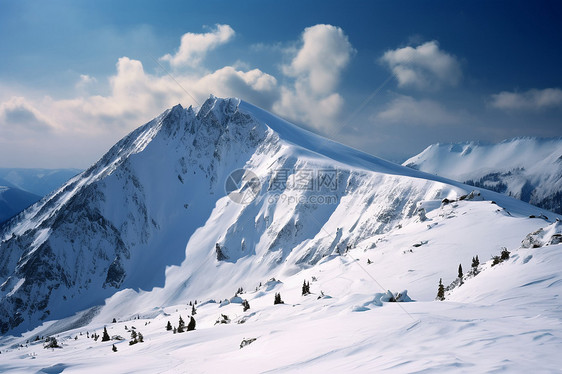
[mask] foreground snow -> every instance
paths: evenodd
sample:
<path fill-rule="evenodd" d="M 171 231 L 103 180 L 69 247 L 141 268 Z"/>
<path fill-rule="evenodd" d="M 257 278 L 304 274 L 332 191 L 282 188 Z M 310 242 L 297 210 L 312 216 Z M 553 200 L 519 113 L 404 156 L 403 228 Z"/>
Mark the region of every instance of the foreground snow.
<path fill-rule="evenodd" d="M 559 296 L 562 290 L 562 245 L 546 245 L 561 229 L 558 223 L 551 224 L 541 219 L 511 217 L 489 201 L 463 201 L 435 208 L 427 213 L 428 220 L 423 222 L 413 218 L 401 228 L 373 238 L 377 245 L 373 249 L 370 241 L 361 243 L 344 255 L 327 258 L 316 266 L 293 275 L 280 272 L 278 282 L 263 280 L 262 284 L 230 284 L 233 293 L 216 295 L 215 303 L 199 299 L 196 316 L 197 329 L 178 335 L 164 329 L 168 320 L 176 327 L 180 315 L 185 321 L 192 312 L 188 302 L 163 308 L 148 303 L 139 309 L 127 310 L 123 303 L 138 296 L 122 292 L 119 307 L 113 308 L 110 301 L 86 326 L 71 330 L 72 319 L 44 325 L 20 338 L 6 337 L 2 338 L 0 372 L 89 373 L 109 372 L 174 373 L 184 372 L 213 373 L 227 369 L 231 372 L 380 372 L 457 371 L 482 372 L 551 372 L 559 370 L 562 363 L 558 353 L 562 348 L 562 314 Z M 467 274 L 471 257 L 478 254 L 483 261 L 498 253 L 503 245 L 512 250 L 510 259 L 492 268 L 490 261 L 480 266 L 480 273 L 474 277 L 466 277 L 463 285 L 448 293 L 445 302 L 434 301 L 439 277 L 447 284 L 455 279 L 458 263 L 462 263 Z M 406 289 L 414 301 L 403 303 L 384 302 L 380 307 L 374 300 L 377 294 L 388 289 L 397 292 Z M 535 232 L 542 227 L 547 228 L 535 236 L 542 240 L 537 248 L 521 248 L 520 243 L 525 237 L 514 238 L 512 232 Z M 28 342 L 38 335 L 57 336 L 63 349 L 44 349 L 42 342 Z M 120 335 L 127 340 L 103 342 L 86 337 L 86 332 L 100 334 L 105 325 L 110 335 Z M 251 308 L 244 313 L 237 298 L 231 304 L 220 301 L 232 297 L 239 286 L 246 288 L 240 297 L 249 301 Z M 145 342 L 129 346 L 130 335 L 125 326 L 130 330 L 133 326 L 144 335 Z M 304 279 L 310 280 L 312 295 L 301 296 L 301 286 Z M 273 305 L 273 295 L 280 292 L 285 304 Z M 215 324 L 223 313 L 232 321 L 227 324 Z M 214 280 L 218 283 L 229 283 L 228 274 Z M 257 339 L 241 349 L 241 341 L 252 338 Z M 485 222 L 493 217 L 496 221 L 493 227 Z M 112 352 L 113 343 L 119 351 Z"/>

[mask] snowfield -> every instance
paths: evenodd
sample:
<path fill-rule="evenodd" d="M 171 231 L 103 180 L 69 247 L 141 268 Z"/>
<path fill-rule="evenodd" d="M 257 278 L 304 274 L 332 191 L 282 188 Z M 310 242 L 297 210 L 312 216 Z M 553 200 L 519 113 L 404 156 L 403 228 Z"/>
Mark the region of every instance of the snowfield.
<path fill-rule="evenodd" d="M 0 340 L 0 372 L 19 373 L 122 373 L 311 372 L 558 372 L 562 366 L 562 310 L 559 296 L 562 290 L 562 228 L 560 216 L 494 192 L 473 188 L 444 178 L 395 165 L 306 132 L 246 102 L 211 97 L 200 109 L 175 107 L 127 136 L 96 164 L 47 199 L 33 206 L 4 228 L 0 250 L 0 315 L 5 331 Z M 242 167 L 255 173 L 261 181 L 258 195 L 249 204 L 239 204 L 225 195 L 224 184 L 231 172 Z M 292 188 L 290 177 L 327 175 L 337 169 L 333 183 L 314 188 Z M 196 330 L 181 333 L 165 330 L 168 321 L 177 329 L 180 316 L 187 324 L 195 301 Z M 445 292 L 445 301 L 435 301 L 440 278 L 445 286 L 458 284 L 458 264 L 463 268 L 462 284 Z M 46 337 L 55 337 L 62 348 L 44 348 Z M 321 204 L 309 202 L 322 196 L 336 196 L 335 202 Z M 132 331 L 141 332 L 145 341 L 130 345 Z M 507 248 L 509 257 L 492 266 L 492 259 Z M 471 270 L 471 259 L 477 255 L 481 259 L 476 271 Z M 311 295 L 302 295 L 303 282 L 309 282 Z M 100 339 L 105 326 L 112 341 Z M 277 292 L 285 303 L 273 305 Z M 244 311 L 242 301 L 247 300 L 251 308 Z"/>

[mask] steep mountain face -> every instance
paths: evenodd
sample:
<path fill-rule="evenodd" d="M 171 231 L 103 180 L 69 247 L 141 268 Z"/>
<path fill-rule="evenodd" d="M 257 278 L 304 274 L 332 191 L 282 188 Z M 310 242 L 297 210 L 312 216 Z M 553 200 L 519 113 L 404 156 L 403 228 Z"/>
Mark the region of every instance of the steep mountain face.
<path fill-rule="evenodd" d="M 81 172 L 83 170 L 75 169 L 52 169 L 30 168 L 0 168 L 0 186 L 4 186 L 19 189 L 42 197 L 48 194 L 58 188 L 67 181 Z"/>
<path fill-rule="evenodd" d="M 311 134 L 239 99 L 219 99 L 211 97 L 199 108 L 185 109 L 178 105 L 133 132 L 119 142 L 92 167 L 72 179 L 54 193 L 6 223 L 0 233 L 0 328 L 3 333 L 30 330 L 43 321 L 63 318 L 88 308 L 104 304 L 115 313 L 137 307 L 173 305 L 192 298 L 200 299 L 230 293 L 234 284 L 256 284 L 273 276 L 294 274 L 356 247 L 375 248 L 380 236 L 409 222 L 425 222 L 427 212 L 440 208 L 442 199 L 493 199 L 500 206 L 489 214 L 496 216 L 528 216 L 530 209 L 527 205 L 488 191 L 469 195 L 469 186 L 393 164 Z M 237 191 L 225 191 L 232 172 L 241 168 L 251 171 L 256 177 L 233 181 Z M 251 198 L 241 203 L 238 197 L 251 192 Z"/>
<path fill-rule="evenodd" d="M 15 188 L 0 186 L 0 225 L 7 220 L 20 212 L 26 208 L 40 200 L 40 196 Z"/>
<path fill-rule="evenodd" d="M 450 144 L 433 144 L 419 154 L 407 160 L 402 164 L 411 168 L 457 180 L 470 185 L 491 190 L 514 197 L 542 208 L 558 213 L 562 213 L 562 139 L 515 138 L 496 144 L 481 144 L 477 142 L 469 142 Z"/>

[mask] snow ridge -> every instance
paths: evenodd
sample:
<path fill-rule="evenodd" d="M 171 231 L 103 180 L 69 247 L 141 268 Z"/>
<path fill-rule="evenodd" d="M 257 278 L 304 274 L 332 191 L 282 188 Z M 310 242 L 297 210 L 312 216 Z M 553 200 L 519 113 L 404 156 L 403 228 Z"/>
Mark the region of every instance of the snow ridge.
<path fill-rule="evenodd" d="M 431 145 L 419 154 L 405 161 L 403 165 L 429 173 L 439 175 L 473 185 L 477 187 L 485 188 L 514 197 L 538 206 L 562 214 L 562 138 L 545 139 L 529 137 L 520 137 L 493 144 L 470 142 L 439 144 Z"/>

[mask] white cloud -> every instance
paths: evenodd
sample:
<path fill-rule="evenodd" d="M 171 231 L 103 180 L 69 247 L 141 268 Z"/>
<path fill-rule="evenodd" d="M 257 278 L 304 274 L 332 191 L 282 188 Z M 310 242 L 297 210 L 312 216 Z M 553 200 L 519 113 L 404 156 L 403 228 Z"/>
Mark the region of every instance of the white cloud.
<path fill-rule="evenodd" d="M 419 125 L 432 126 L 453 125 L 461 122 L 463 116 L 452 112 L 448 110 L 436 101 L 425 99 L 417 100 L 409 96 L 399 96 L 390 102 L 385 109 L 374 116 L 373 120 L 378 123 Z"/>
<path fill-rule="evenodd" d="M 549 108 L 562 107 L 562 90 L 558 88 L 549 88 L 541 90 L 537 89 L 532 89 L 522 93 L 504 91 L 497 94 L 492 95 L 491 100 L 491 105 L 496 108 L 504 110 L 540 110 Z"/>
<path fill-rule="evenodd" d="M 31 104 L 22 97 L 14 97 L 4 102 L 0 103 L 0 127 L 2 131 L 0 134 L 3 138 L 13 137 L 18 133 L 23 131 L 28 136 L 35 136 L 53 131 L 56 127 L 53 122 Z"/>
<path fill-rule="evenodd" d="M 342 70 L 346 67 L 354 51 L 342 29 L 328 25 L 317 25 L 304 30 L 300 47 L 293 49 L 291 62 L 282 69 L 289 75 L 287 84 L 281 86 L 276 77 L 239 61 L 211 72 L 200 69 L 189 71 L 176 71 L 173 78 L 166 74 L 159 75 L 145 71 L 142 62 L 128 57 L 120 57 L 116 64 L 116 73 L 103 82 L 85 74 L 77 80 L 75 96 L 63 99 L 43 96 L 33 91 L 18 95 L 26 98 L 4 98 L 0 105 L 0 160 L 7 160 L 22 149 L 37 149 L 18 158 L 20 165 L 45 166 L 87 166 L 125 134 L 178 102 L 185 106 L 201 104 L 211 94 L 222 97 L 235 96 L 294 120 L 321 128 L 333 126 L 343 106 L 344 100 L 336 91 Z M 182 39 L 182 46 L 176 55 L 169 57 L 170 63 L 178 65 L 194 63 L 203 56 L 206 51 L 231 37 L 234 33 L 229 26 L 218 26 L 212 33 L 204 34 L 198 48 L 189 45 L 188 40 L 200 40 L 193 34 L 186 34 Z M 41 131 L 50 136 L 48 144 L 38 135 Z M 7 126 L 16 130 L 12 131 L 8 140 Z M 15 161 L 4 161 L 11 165 L 16 165 Z M 70 160 L 69 154 L 78 155 Z M 100 88 L 107 92 L 100 95 Z"/>
<path fill-rule="evenodd" d="M 415 48 L 409 46 L 407 47 L 386 51 L 380 60 L 388 66 L 396 77 L 400 87 L 414 87 L 420 89 L 436 89 L 446 85 L 456 86 L 462 77 L 460 65 L 456 57 L 440 49 L 437 41 L 431 41 L 420 45 Z"/>
<path fill-rule="evenodd" d="M 342 71 L 348 64 L 354 52 L 351 44 L 341 28 L 330 25 L 319 24 L 305 29 L 302 35 L 302 45 L 296 52 L 290 64 L 282 67 L 283 73 L 288 76 L 294 78 L 294 85 L 282 87 L 280 100 L 275 103 L 273 107 L 274 111 L 291 119 L 309 124 L 318 128 L 332 127 L 337 116 L 343 106 L 343 98 L 335 90 L 340 80 Z"/>
<path fill-rule="evenodd" d="M 212 50 L 218 46 L 226 43 L 234 37 L 235 31 L 228 25 L 217 24 L 211 32 L 201 34 L 197 33 L 187 33 L 182 36 L 180 46 L 178 50 L 174 55 L 168 54 L 164 55 L 161 60 L 169 62 L 172 67 L 176 68 L 184 66 L 188 66 L 190 67 L 197 66 L 204 57 L 208 51 Z"/>

